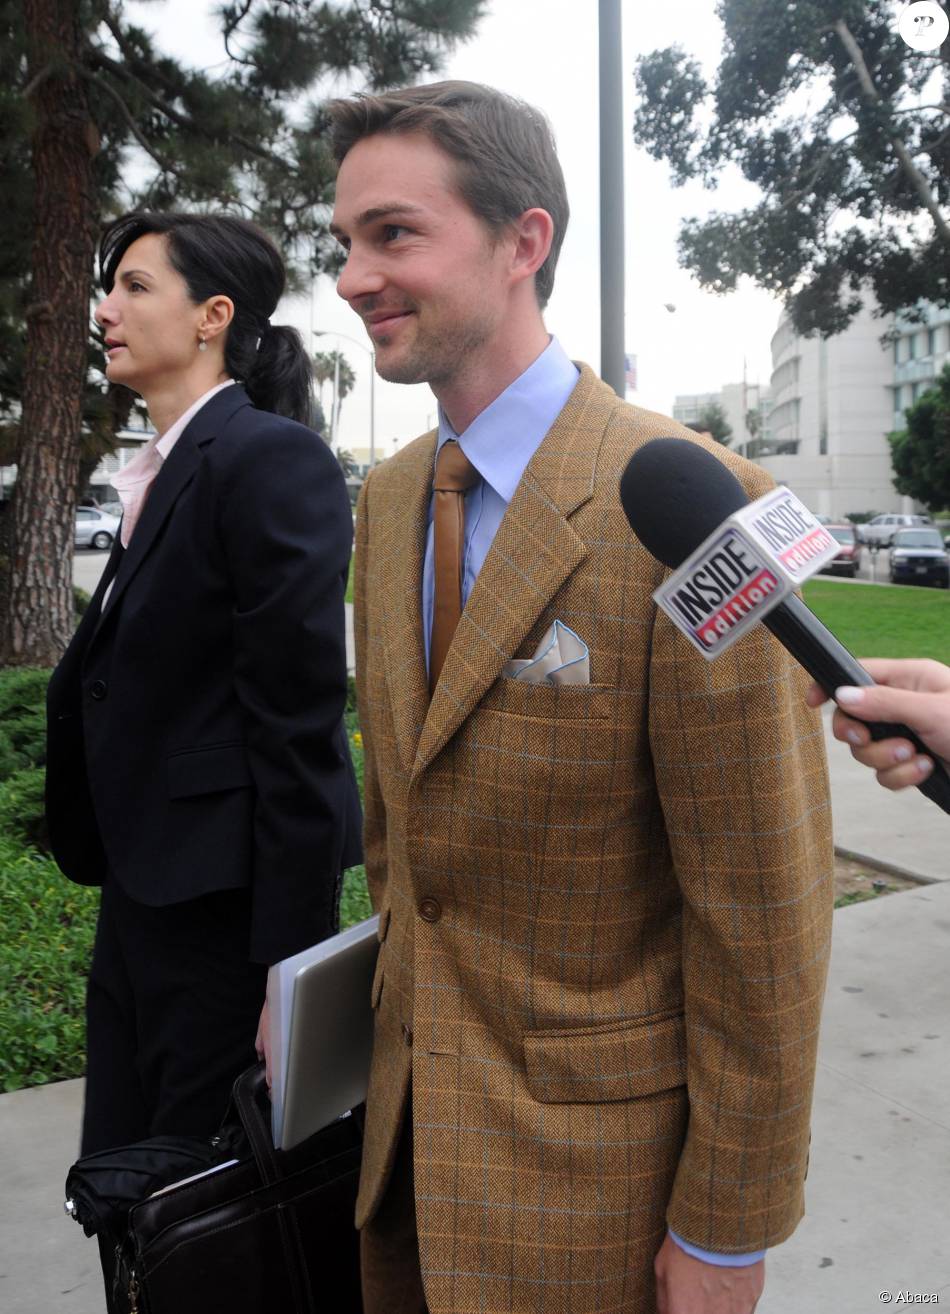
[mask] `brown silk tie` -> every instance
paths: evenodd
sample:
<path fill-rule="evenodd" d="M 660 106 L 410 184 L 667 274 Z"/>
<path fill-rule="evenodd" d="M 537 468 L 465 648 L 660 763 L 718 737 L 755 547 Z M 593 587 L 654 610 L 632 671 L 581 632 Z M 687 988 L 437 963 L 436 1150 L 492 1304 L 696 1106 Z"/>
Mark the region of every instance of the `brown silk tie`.
<path fill-rule="evenodd" d="M 461 614 L 462 571 L 464 542 L 464 492 L 478 481 L 480 476 L 455 440 L 450 440 L 443 445 L 438 454 L 433 485 L 434 507 L 434 600 L 430 655 L 430 693 L 434 691 Z"/>

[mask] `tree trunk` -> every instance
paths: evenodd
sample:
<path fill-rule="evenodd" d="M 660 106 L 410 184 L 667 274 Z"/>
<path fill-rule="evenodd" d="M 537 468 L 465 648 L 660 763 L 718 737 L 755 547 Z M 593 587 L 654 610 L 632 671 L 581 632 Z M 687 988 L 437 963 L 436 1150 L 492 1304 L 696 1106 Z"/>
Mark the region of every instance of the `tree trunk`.
<path fill-rule="evenodd" d="M 20 459 L 10 518 L 9 558 L 0 626 L 0 665 L 51 665 L 58 661 L 73 632 L 72 565 L 77 478 L 79 470 L 82 391 L 86 368 L 96 209 L 92 161 L 98 142 L 78 68 L 80 53 L 79 5 L 73 0 L 24 0 L 23 12 L 28 42 L 29 89 L 35 114 L 32 154 L 35 191 L 35 236 L 31 259 L 32 291 L 27 316 L 27 344 L 23 392 Z"/>

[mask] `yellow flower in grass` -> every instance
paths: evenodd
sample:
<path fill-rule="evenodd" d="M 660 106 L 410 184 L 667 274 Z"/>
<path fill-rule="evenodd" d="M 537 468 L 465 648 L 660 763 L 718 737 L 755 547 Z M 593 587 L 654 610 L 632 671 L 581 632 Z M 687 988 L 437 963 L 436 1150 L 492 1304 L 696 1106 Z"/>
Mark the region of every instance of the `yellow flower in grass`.
<path fill-rule="evenodd" d="M 360 731 L 355 731 L 352 736 L 352 742 L 355 747 L 362 748 L 363 744 L 362 735 Z"/>

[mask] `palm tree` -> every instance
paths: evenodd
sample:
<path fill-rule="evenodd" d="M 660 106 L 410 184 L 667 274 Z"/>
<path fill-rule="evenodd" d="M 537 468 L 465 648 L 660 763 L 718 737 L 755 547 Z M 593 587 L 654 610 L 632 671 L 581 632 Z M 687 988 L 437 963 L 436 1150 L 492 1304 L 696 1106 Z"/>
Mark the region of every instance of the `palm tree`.
<path fill-rule="evenodd" d="M 315 352 L 312 359 L 315 380 L 319 388 L 322 402 L 323 385 L 329 382 L 333 387 L 333 395 L 331 401 L 330 426 L 331 440 L 336 436 L 341 402 L 353 389 L 356 379 L 353 369 L 341 352 L 337 351 Z"/>

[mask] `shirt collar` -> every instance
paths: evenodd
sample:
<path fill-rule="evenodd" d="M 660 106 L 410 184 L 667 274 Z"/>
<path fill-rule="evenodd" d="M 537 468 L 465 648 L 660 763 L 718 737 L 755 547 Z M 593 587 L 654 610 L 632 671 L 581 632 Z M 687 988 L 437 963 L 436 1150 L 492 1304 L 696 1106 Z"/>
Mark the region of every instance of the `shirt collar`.
<path fill-rule="evenodd" d="M 529 462 L 574 389 L 579 371 L 553 336 L 547 347 L 535 361 L 487 407 L 475 419 L 461 435 L 456 434 L 440 405 L 437 452 L 449 440 L 456 439 L 481 476 L 506 503 L 510 502 Z"/>
<path fill-rule="evenodd" d="M 234 383 L 234 379 L 230 379 L 210 389 L 197 399 L 175 423 L 170 426 L 167 431 L 155 440 L 154 448 L 163 460 L 166 459 L 173 446 L 184 430 L 201 408 L 216 394 Z"/>

